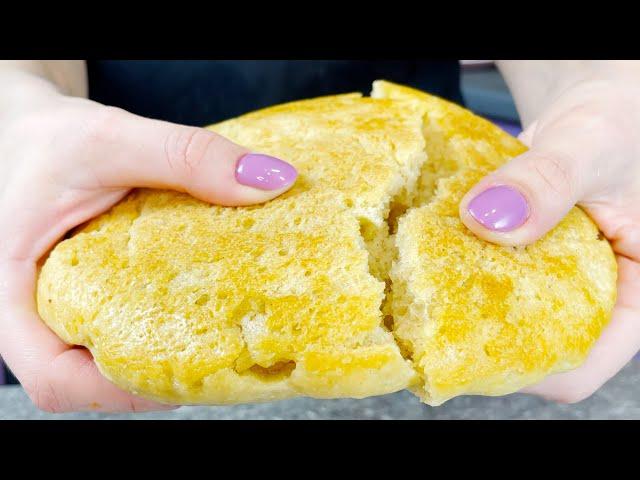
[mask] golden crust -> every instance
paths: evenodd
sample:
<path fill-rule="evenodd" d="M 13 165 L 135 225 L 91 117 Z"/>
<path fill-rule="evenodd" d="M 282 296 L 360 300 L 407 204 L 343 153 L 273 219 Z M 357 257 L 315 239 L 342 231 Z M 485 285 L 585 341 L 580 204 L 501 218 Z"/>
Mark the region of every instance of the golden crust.
<path fill-rule="evenodd" d="M 546 375 L 581 363 L 608 319 L 615 296 L 615 262 L 608 242 L 598 240 L 597 229 L 584 213 L 576 208 L 544 240 L 526 249 L 510 249 L 488 244 L 469 234 L 457 217 L 457 204 L 468 188 L 484 174 L 525 149 L 517 140 L 461 108 L 421 92 L 384 82 L 375 82 L 372 99 L 353 94 L 295 102 L 262 110 L 209 127 L 248 148 L 287 159 L 301 172 L 293 189 L 265 205 L 240 208 L 215 207 L 175 192 L 139 190 L 55 247 L 43 266 L 38 283 L 38 307 L 43 320 L 66 342 L 90 348 L 102 373 L 123 389 L 160 401 L 187 404 L 218 404 L 275 400 L 300 395 L 323 398 L 371 396 L 411 388 L 431 405 L 466 392 L 493 395 L 511 392 Z M 384 327 L 382 310 L 394 315 L 393 334 Z M 391 269 L 394 290 L 384 289 Z"/>

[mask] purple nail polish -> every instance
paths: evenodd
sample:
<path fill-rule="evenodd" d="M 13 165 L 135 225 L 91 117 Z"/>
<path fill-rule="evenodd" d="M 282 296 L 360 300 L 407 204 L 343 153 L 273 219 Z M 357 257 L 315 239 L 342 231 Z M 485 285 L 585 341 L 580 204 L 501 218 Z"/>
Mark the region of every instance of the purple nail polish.
<path fill-rule="evenodd" d="M 488 229 L 499 232 L 506 232 L 514 230 L 523 224 L 527 219 L 529 215 L 529 208 L 526 199 L 520 192 L 513 188 L 505 185 L 499 185 L 488 189 L 481 193 L 471 200 L 467 207 L 469 212 L 475 220 Z"/>
<path fill-rule="evenodd" d="M 292 184 L 296 179 L 298 174 L 295 168 L 288 163 L 274 157 L 262 154 L 251 153 L 245 155 L 238 160 L 236 167 L 235 176 L 238 183 L 255 188 L 263 190 L 274 190 L 283 188 Z"/>

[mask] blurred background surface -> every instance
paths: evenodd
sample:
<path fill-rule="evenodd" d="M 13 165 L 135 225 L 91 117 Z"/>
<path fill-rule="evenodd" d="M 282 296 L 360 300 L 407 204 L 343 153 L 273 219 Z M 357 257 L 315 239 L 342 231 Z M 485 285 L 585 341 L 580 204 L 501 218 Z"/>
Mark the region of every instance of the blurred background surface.
<path fill-rule="evenodd" d="M 461 61 L 461 89 L 466 107 L 478 114 L 489 119 L 512 135 L 517 136 L 522 130 L 513 99 L 504 80 L 491 61 Z"/>

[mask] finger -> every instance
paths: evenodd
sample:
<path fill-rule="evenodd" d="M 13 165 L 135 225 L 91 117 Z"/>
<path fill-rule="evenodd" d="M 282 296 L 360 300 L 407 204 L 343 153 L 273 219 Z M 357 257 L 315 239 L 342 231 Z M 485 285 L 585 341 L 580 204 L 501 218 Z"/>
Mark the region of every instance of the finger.
<path fill-rule="evenodd" d="M 161 404 L 137 397 L 119 389 L 100 374 L 89 352 L 83 349 L 70 347 L 62 342 L 42 321 L 37 314 L 32 293 L 35 275 L 35 267 L 24 262 L 3 261 L 0 265 L 0 347 L 1 354 L 32 400 L 40 409 L 55 413 L 76 411 L 135 412 L 172 409 L 177 407 Z"/>
<path fill-rule="evenodd" d="M 585 399 L 597 390 L 627 364 L 640 349 L 640 299 L 637 298 L 640 291 L 640 264 L 619 256 L 619 297 L 610 322 L 594 346 L 585 362 L 577 369 L 548 377 L 539 384 L 523 389 L 523 392 L 538 395 L 551 400 L 567 403 L 574 403 Z"/>
<path fill-rule="evenodd" d="M 612 154 L 611 138 L 615 138 L 614 129 L 603 120 L 568 115 L 542 128 L 535 123 L 523 134 L 523 138 L 531 146 L 530 150 L 516 157 L 484 178 L 465 195 L 460 204 L 460 216 L 465 225 L 480 238 L 502 245 L 527 245 L 539 239 L 563 219 L 572 207 L 609 182 L 609 173 L 618 175 L 617 154 Z M 605 138 L 610 132 L 609 139 Z"/>
<path fill-rule="evenodd" d="M 99 371 L 90 352 L 85 349 L 73 348 L 65 351 L 49 361 L 46 368 L 35 377 L 36 382 L 28 390 L 30 397 L 40 408 L 50 412 L 98 411 L 115 413 L 156 411 L 177 409 L 176 406 L 162 404 L 132 395 L 120 389 L 106 379 Z"/>
<path fill-rule="evenodd" d="M 252 152 L 209 130 L 143 118 L 115 108 L 105 107 L 88 128 L 91 150 L 90 157 L 94 159 L 93 170 L 95 177 L 103 186 L 116 187 L 140 187 L 167 188 L 187 192 L 203 200 L 220 205 L 244 205 L 261 203 L 274 198 L 290 188 L 297 178 L 297 170 L 285 161 L 266 155 Z"/>
<path fill-rule="evenodd" d="M 515 158 L 510 162 L 484 178 L 467 193 L 460 204 L 460 215 L 464 224 L 480 238 L 503 245 L 524 245 L 532 243 L 543 236 L 561 220 L 577 202 L 582 192 L 577 163 L 571 158 L 558 153 L 531 150 Z"/>
<path fill-rule="evenodd" d="M 640 220 L 639 222 L 630 223 L 619 228 L 610 237 L 612 247 L 618 254 L 623 255 L 637 262 L 640 262 Z M 637 295 L 640 294 L 640 290 L 638 290 Z"/>

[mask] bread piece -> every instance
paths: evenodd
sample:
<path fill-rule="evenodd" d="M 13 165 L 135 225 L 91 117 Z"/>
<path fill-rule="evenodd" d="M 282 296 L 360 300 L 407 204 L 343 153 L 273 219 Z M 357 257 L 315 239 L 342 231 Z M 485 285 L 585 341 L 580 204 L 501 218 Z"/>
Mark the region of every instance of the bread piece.
<path fill-rule="evenodd" d="M 421 185 L 432 185 L 434 177 L 439 177 L 434 195 L 422 190 L 415 203 L 427 202 L 401 218 L 395 240 L 400 257 L 392 269 L 393 300 L 388 312 L 394 317 L 394 334 L 421 377 L 421 384 L 413 389 L 426 403 L 437 405 L 455 396 L 465 394 L 500 395 L 514 392 L 551 374 L 580 366 L 608 320 L 615 301 L 616 263 L 609 244 L 582 210 L 574 208 L 561 223 L 541 240 L 525 248 L 501 247 L 478 239 L 461 222 L 458 215 L 458 205 L 464 194 L 488 172 L 525 149 L 514 139 L 483 120 L 460 108 L 416 91 L 379 81 L 374 92 L 383 97 L 423 99 L 429 105 L 425 133 L 429 159 L 446 157 L 446 168 L 439 170 L 426 166 L 424 171 L 429 180 Z M 436 145 L 435 155 L 429 145 Z"/>
<path fill-rule="evenodd" d="M 38 303 L 42 318 L 65 342 L 89 347 L 102 373 L 121 387 L 155 400 L 184 404 L 215 404 L 270 400 L 299 395 L 327 398 L 378 395 L 404 389 L 417 377 L 382 324 L 381 306 L 385 284 L 369 273 L 369 255 L 360 230 L 370 229 L 382 244 L 389 235 L 385 219 L 393 196 L 407 195 L 406 188 L 415 185 L 424 156 L 424 140 L 421 134 L 423 112 L 405 103 L 346 95 L 300 102 L 272 108 L 217 125 L 211 128 L 250 148 L 289 160 L 301 174 L 295 186 L 286 194 L 262 206 L 227 208 L 211 206 L 183 194 L 145 190 L 136 192 L 106 214 L 93 221 L 79 233 L 57 245 L 42 268 L 38 286 Z M 373 270 L 385 252 L 381 243 L 379 256 L 372 258 Z"/>

